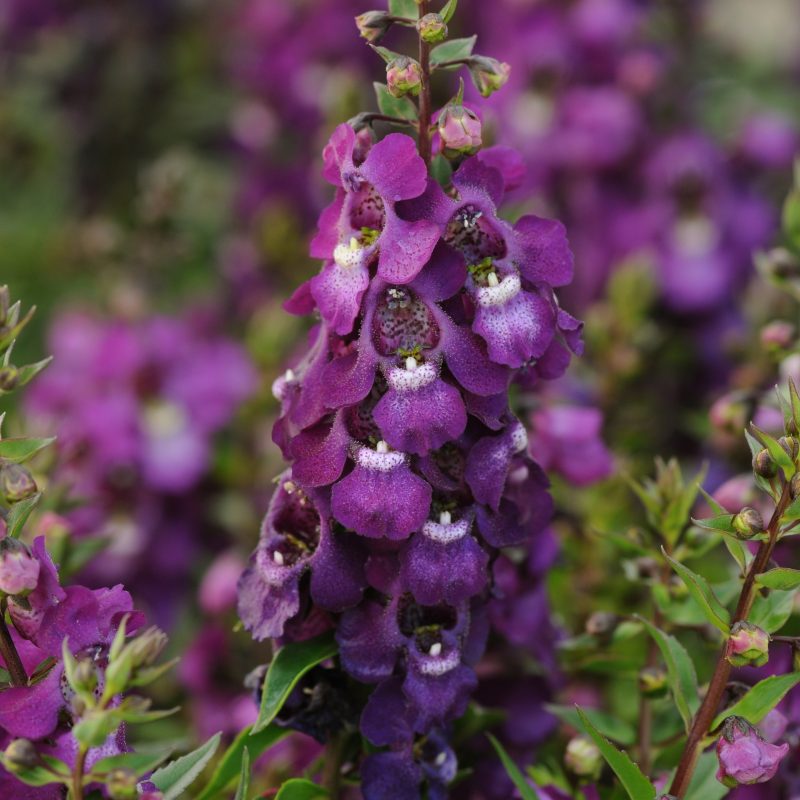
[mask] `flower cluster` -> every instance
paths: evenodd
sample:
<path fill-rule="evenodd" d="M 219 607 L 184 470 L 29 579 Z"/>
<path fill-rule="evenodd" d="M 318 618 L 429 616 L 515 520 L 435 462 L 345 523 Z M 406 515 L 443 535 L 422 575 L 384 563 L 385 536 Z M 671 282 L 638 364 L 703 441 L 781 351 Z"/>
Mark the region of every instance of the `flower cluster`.
<path fill-rule="evenodd" d="M 490 623 L 487 602 L 505 567 L 496 551 L 543 536 L 552 510 L 545 475 L 529 454 L 526 429 L 509 408 L 509 384 L 517 376 L 548 379 L 562 375 L 572 352 L 580 352 L 580 323 L 559 307 L 554 290 L 572 280 L 572 256 L 561 224 L 530 215 L 510 224 L 497 213 L 506 192 L 520 180 L 519 158 L 506 148 L 488 148 L 471 157 L 455 156 L 455 170 L 444 188 L 431 177 L 412 137 L 394 132 L 375 142 L 369 130 L 344 124 L 335 129 L 324 151 L 324 176 L 337 188 L 334 202 L 323 211 L 310 252 L 325 261 L 320 273 L 296 290 L 286 307 L 294 313 L 318 313 L 307 354 L 274 385 L 282 410 L 273 435 L 291 466 L 278 479 L 256 550 L 239 586 L 239 615 L 255 638 L 300 638 L 334 625 L 343 669 L 361 682 L 376 685 L 361 717 L 361 731 L 375 745 L 389 750 L 369 756 L 362 766 L 365 797 L 416 796 L 424 779 L 430 796 L 442 796 L 457 767 L 446 738 L 450 723 L 462 714 L 477 683 L 475 667 L 485 648 Z M 448 133 L 439 128 L 445 154 Z"/>

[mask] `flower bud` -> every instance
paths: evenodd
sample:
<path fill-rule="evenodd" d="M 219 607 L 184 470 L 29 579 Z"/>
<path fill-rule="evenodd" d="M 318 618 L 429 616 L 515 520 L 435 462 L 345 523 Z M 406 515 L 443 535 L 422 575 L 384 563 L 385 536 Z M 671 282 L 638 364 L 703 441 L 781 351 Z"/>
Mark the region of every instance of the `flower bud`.
<path fill-rule="evenodd" d="M 28 770 L 38 765 L 40 761 L 40 757 L 35 747 L 32 742 L 26 739 L 15 739 L 9 743 L 4 752 L 4 765 L 12 772 Z"/>
<path fill-rule="evenodd" d="M 603 763 L 602 756 L 598 747 L 588 737 L 578 736 L 570 740 L 567 746 L 564 758 L 564 762 L 568 769 L 577 776 L 589 780 L 595 780 L 601 772 Z"/>
<path fill-rule="evenodd" d="M 0 390 L 8 392 L 11 391 L 17 387 L 19 379 L 19 373 L 17 368 L 11 365 L 10 365 L 0 368 Z"/>
<path fill-rule="evenodd" d="M 469 68 L 474 83 L 483 97 L 487 97 L 504 86 L 507 82 L 510 75 L 511 68 L 509 64 L 487 56 L 475 56 L 469 59 Z"/>
<path fill-rule="evenodd" d="M 167 634 L 158 627 L 152 626 L 132 640 L 127 646 L 130 652 L 132 667 L 135 670 L 141 667 L 152 665 L 157 659 L 166 645 L 168 640 Z"/>
<path fill-rule="evenodd" d="M 25 467 L 13 462 L 4 462 L 0 468 L 0 492 L 10 504 L 26 499 L 36 493 L 37 487 L 32 475 Z"/>
<path fill-rule="evenodd" d="M 732 523 L 737 538 L 744 540 L 752 538 L 764 530 L 764 524 L 761 514 L 755 509 L 751 507 L 744 507 L 739 513 L 734 516 Z"/>
<path fill-rule="evenodd" d="M 446 39 L 448 32 L 447 26 L 441 15 L 437 13 L 429 13 L 421 17 L 417 23 L 417 30 L 421 39 L 427 43 L 433 44 L 441 42 Z"/>
<path fill-rule="evenodd" d="M 355 17 L 355 22 L 361 36 L 369 42 L 376 43 L 380 41 L 392 25 L 392 21 L 391 16 L 387 11 L 367 11 Z"/>
<path fill-rule="evenodd" d="M 452 158 L 462 155 L 469 155 L 475 153 L 482 145 L 482 128 L 480 120 L 474 112 L 464 106 L 456 104 L 448 104 L 441 112 L 438 122 L 438 131 L 441 138 L 445 157 Z"/>
<path fill-rule="evenodd" d="M 734 666 L 742 666 L 746 665 L 759 666 L 766 664 L 769 658 L 769 647 L 770 637 L 763 629 L 746 622 L 736 622 L 731 629 L 731 633 L 726 646 L 726 659 Z"/>
<path fill-rule="evenodd" d="M 587 634 L 598 637 L 603 637 L 611 634 L 616 628 L 619 621 L 617 615 L 610 612 L 597 611 L 593 613 L 587 620 L 585 626 L 585 630 Z"/>
<path fill-rule="evenodd" d="M 398 98 L 410 94 L 414 96 L 419 95 L 422 84 L 422 71 L 419 63 L 410 57 L 400 56 L 388 63 L 386 71 L 387 87 L 391 95 Z"/>
<path fill-rule="evenodd" d="M 765 349 L 773 350 L 785 350 L 791 347 L 796 335 L 796 329 L 791 323 L 784 321 L 773 321 L 762 328 L 760 332 L 760 342 Z"/>
<path fill-rule="evenodd" d="M 717 753 L 719 764 L 717 779 L 728 787 L 735 787 L 739 785 L 749 785 L 766 782 L 774 776 L 781 761 L 790 749 L 788 744 L 776 745 L 766 742 L 752 725 L 740 717 L 730 717 L 725 723 L 722 734 L 717 744 Z"/>
<path fill-rule="evenodd" d="M 7 285 L 0 286 L 0 328 L 6 325 L 8 318 L 8 314 L 10 306 L 10 293 Z"/>
<path fill-rule="evenodd" d="M 752 463 L 754 473 L 759 476 L 768 479 L 774 477 L 777 473 L 777 466 L 766 448 L 758 452 L 754 457 Z"/>
<path fill-rule="evenodd" d="M 800 452 L 800 440 L 793 436 L 785 436 L 778 439 L 778 442 L 784 450 L 790 457 L 792 461 L 796 461 Z"/>
<path fill-rule="evenodd" d="M 642 694 L 646 697 L 654 698 L 662 696 L 666 694 L 668 687 L 666 671 L 659 667 L 647 667 L 640 671 L 638 678 L 639 687 Z"/>
<path fill-rule="evenodd" d="M 111 770 L 106 780 L 106 787 L 112 800 L 134 800 L 138 797 L 137 784 L 138 781 L 135 773 L 129 769 L 121 768 Z"/>
<path fill-rule="evenodd" d="M 6 595 L 25 595 L 37 587 L 40 569 L 40 563 L 31 553 L 27 546 L 16 538 L 6 537 L 0 540 L 0 591 Z"/>
<path fill-rule="evenodd" d="M 70 675 L 70 681 L 76 692 L 89 694 L 93 693 L 98 684 L 98 677 L 97 670 L 91 659 L 85 657 L 79 659 L 74 669 Z"/>

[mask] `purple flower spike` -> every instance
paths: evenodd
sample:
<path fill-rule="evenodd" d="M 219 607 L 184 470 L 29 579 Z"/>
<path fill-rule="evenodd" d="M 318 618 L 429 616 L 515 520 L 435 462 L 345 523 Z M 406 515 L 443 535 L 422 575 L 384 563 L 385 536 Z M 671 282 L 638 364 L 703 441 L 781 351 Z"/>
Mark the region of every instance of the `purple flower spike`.
<path fill-rule="evenodd" d="M 439 378 L 439 371 L 433 362 L 418 363 L 415 357 L 408 356 L 404 368 L 392 368 L 387 371 L 386 378 L 389 388 L 373 410 L 374 418 L 389 445 L 401 451 L 422 455 L 460 436 L 466 427 L 467 417 L 464 403 L 458 390 Z"/>
<path fill-rule="evenodd" d="M 452 522 L 450 512 L 443 512 L 438 522 L 428 520 L 423 526 L 421 531 L 413 536 L 403 553 L 401 563 L 401 581 L 419 603 L 426 605 L 434 605 L 442 602 L 456 605 L 480 593 L 486 585 L 488 556 L 470 533 L 471 520 L 465 517 Z"/>
<path fill-rule="evenodd" d="M 401 452 L 389 450 L 385 442 L 379 442 L 376 450 L 365 447 L 358 448 L 354 455 L 356 464 L 353 471 L 332 488 L 332 510 L 335 518 L 346 527 L 361 535 L 373 538 L 404 539 L 419 528 L 427 518 L 432 496 L 431 486 L 412 472 L 408 465 L 408 456 Z"/>

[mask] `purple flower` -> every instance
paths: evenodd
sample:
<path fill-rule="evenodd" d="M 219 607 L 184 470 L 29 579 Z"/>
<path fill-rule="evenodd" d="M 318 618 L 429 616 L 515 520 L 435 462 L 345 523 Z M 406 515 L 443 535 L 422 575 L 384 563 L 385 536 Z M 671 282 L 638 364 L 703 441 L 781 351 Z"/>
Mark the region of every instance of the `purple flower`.
<path fill-rule="evenodd" d="M 775 775 L 782 759 L 789 752 L 789 744 L 784 744 L 779 746 L 766 742 L 752 725 L 742 718 L 732 716 L 726 721 L 722 734 L 717 744 L 717 753 L 719 761 L 719 768 L 716 779 L 730 787 L 768 782 Z"/>

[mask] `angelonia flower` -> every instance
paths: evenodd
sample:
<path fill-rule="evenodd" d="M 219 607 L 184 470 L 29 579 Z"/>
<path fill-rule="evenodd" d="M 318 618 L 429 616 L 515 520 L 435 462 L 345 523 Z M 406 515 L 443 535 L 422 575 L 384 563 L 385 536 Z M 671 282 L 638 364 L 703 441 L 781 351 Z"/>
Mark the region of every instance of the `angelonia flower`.
<path fill-rule="evenodd" d="M 782 760 L 789 750 L 789 744 L 776 745 L 767 742 L 750 723 L 740 717 L 731 717 L 724 723 L 723 732 L 717 743 L 717 752 L 719 766 L 716 779 L 730 787 L 768 782 L 775 775 Z"/>
<path fill-rule="evenodd" d="M 552 511 L 547 478 L 529 453 L 526 429 L 509 406 L 509 386 L 517 377 L 551 379 L 563 374 L 572 353 L 581 352 L 581 324 L 560 307 L 554 291 L 572 280 L 572 257 L 562 224 L 529 214 L 511 225 L 498 213 L 508 187 L 519 179 L 519 158 L 505 147 L 480 151 L 480 124 L 475 114 L 451 103 L 438 116 L 443 151 L 456 161 L 451 186 L 432 179 L 412 137 L 394 132 L 377 141 L 345 123 L 334 130 L 323 152 L 325 179 L 335 187 L 335 199 L 322 213 L 310 253 L 324 261 L 320 272 L 296 290 L 285 307 L 294 314 L 317 314 L 307 351 L 273 386 L 282 409 L 272 435 L 290 466 L 278 477 L 256 548 L 239 583 L 239 616 L 255 639 L 298 640 L 333 627 L 342 668 L 353 679 L 374 687 L 360 716 L 360 731 L 378 749 L 361 763 L 364 798 L 419 797 L 423 781 L 430 797 L 443 797 L 458 768 L 447 738 L 452 722 L 463 714 L 478 683 L 476 665 L 483 655 L 494 615 L 508 637 L 531 638 L 535 624 L 513 614 L 513 597 L 527 597 L 515 566 L 499 554 L 511 545 L 551 552 L 548 524 Z M 547 608 L 541 587 L 529 599 L 532 612 Z M 509 591 L 507 605 L 492 605 L 492 596 L 501 584 Z"/>

